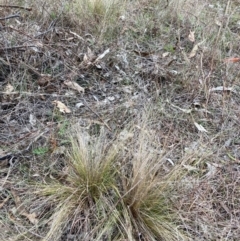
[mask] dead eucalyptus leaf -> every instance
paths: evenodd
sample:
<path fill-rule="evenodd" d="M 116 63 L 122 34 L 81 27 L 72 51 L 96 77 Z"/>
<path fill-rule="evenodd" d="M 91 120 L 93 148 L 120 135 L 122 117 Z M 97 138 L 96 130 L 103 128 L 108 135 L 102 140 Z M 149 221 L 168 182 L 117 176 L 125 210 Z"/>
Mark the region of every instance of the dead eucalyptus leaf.
<path fill-rule="evenodd" d="M 11 84 L 7 84 L 4 89 L 3 95 L 3 99 L 9 100 L 13 100 L 14 98 L 13 93 L 14 95 L 14 88 Z"/>
<path fill-rule="evenodd" d="M 188 114 L 192 112 L 192 108 L 188 109 L 184 109 L 177 106 L 171 103 L 170 104 L 177 109 L 182 111 L 183 112 Z"/>
<path fill-rule="evenodd" d="M 0 204 L 0 208 L 2 208 L 9 199 L 10 197 L 9 196 L 5 198 Z"/>
<path fill-rule="evenodd" d="M 71 113 L 71 110 L 64 104 L 60 101 L 55 100 L 54 102 L 53 100 L 53 104 L 55 104 L 59 110 L 60 112 L 65 113 Z"/>
<path fill-rule="evenodd" d="M 170 52 L 164 52 L 162 55 L 163 58 L 167 57 L 168 55 L 169 57 Z"/>
<path fill-rule="evenodd" d="M 231 58 L 227 58 L 223 60 L 225 63 L 235 63 L 240 62 L 240 58 L 238 57 L 229 57 Z"/>
<path fill-rule="evenodd" d="M 196 54 L 198 50 L 198 44 L 196 44 L 191 51 L 189 55 L 189 58 L 193 58 Z"/>
<path fill-rule="evenodd" d="M 94 62 L 95 65 L 98 61 L 99 61 L 105 57 L 105 55 L 107 55 L 110 51 L 109 47 L 108 49 L 104 51 L 101 55 L 98 56 Z"/>
<path fill-rule="evenodd" d="M 7 94 L 11 93 L 14 89 L 14 88 L 11 84 L 7 84 L 5 88 L 5 93 Z"/>
<path fill-rule="evenodd" d="M 36 213 L 33 213 L 29 214 L 26 210 L 22 203 L 21 199 L 20 198 L 14 190 L 11 190 L 11 192 L 14 198 L 14 201 L 16 205 L 16 207 L 12 208 L 11 212 L 15 215 L 18 213 L 23 216 L 27 217 L 29 221 L 33 224 L 37 224 L 38 223 L 38 219 L 36 217 Z"/>
<path fill-rule="evenodd" d="M 22 204 L 20 198 L 14 190 L 11 190 L 12 195 L 14 199 L 14 201 L 16 205 L 16 206 L 18 209 L 21 205 Z"/>
<path fill-rule="evenodd" d="M 77 34 L 78 33 L 73 32 L 70 30 L 69 32 L 80 40 L 83 41 L 85 41 L 84 38 Z"/>
<path fill-rule="evenodd" d="M 88 62 L 88 58 L 87 54 L 84 54 L 83 61 L 84 62 Z"/>
<path fill-rule="evenodd" d="M 219 87 L 214 87 L 210 89 L 209 88 L 209 92 L 218 91 L 230 91 L 236 93 L 236 90 L 235 92 L 234 87 L 230 87 L 218 86 Z"/>
<path fill-rule="evenodd" d="M 217 167 L 214 165 L 208 162 L 206 162 L 208 171 L 206 174 L 206 177 L 211 178 L 213 178 L 217 172 Z"/>
<path fill-rule="evenodd" d="M 220 27 L 222 27 L 222 22 L 220 20 L 216 19 L 215 20 L 215 24 Z"/>
<path fill-rule="evenodd" d="M 173 161 L 171 160 L 173 159 L 167 158 L 166 161 L 168 161 L 173 167 L 175 165 Z"/>
<path fill-rule="evenodd" d="M 121 133 L 120 131 L 120 140 L 122 141 L 126 141 L 133 138 L 134 136 L 134 134 L 133 133 L 128 131 L 124 129 Z"/>
<path fill-rule="evenodd" d="M 151 55 L 152 53 L 153 55 L 153 52 L 141 51 L 137 50 L 133 50 L 134 53 L 142 57 L 147 57 Z"/>
<path fill-rule="evenodd" d="M 206 132 L 207 133 L 208 132 L 202 125 L 195 122 L 194 123 L 194 124 L 200 132 Z"/>
<path fill-rule="evenodd" d="M 88 46 L 87 51 L 88 61 L 92 62 L 96 57 L 95 55 L 89 47 Z"/>
<path fill-rule="evenodd" d="M 35 126 L 37 122 L 36 117 L 32 114 L 30 114 L 29 117 L 29 123 L 33 126 Z"/>
<path fill-rule="evenodd" d="M 82 87 L 78 84 L 75 82 L 69 80 L 65 80 L 64 83 L 65 85 L 72 89 L 77 90 L 80 94 L 81 92 L 84 93 L 84 91 L 85 91 L 83 87 Z"/>
<path fill-rule="evenodd" d="M 191 42 L 195 42 L 195 34 L 194 36 L 195 32 L 196 31 L 190 31 L 189 36 L 188 34 L 188 38 Z"/>
<path fill-rule="evenodd" d="M 195 167 L 194 166 L 188 165 L 187 165 L 183 164 L 183 167 L 189 171 L 196 171 L 199 169 Z"/>
<path fill-rule="evenodd" d="M 195 45 L 194 46 L 191 51 L 189 55 L 189 58 L 193 58 L 196 54 L 198 50 L 200 45 L 202 45 L 205 41 L 204 39 L 203 41 Z"/>
<path fill-rule="evenodd" d="M 81 102 L 77 103 L 75 106 L 78 108 L 83 107 L 85 105 Z"/>
<path fill-rule="evenodd" d="M 27 219 L 33 224 L 37 224 L 39 220 L 36 218 L 37 216 L 35 212 L 28 214 L 30 213 L 24 212 L 22 213 L 21 214 L 21 215 L 27 217 L 25 218 L 29 218 Z"/>
<path fill-rule="evenodd" d="M 50 82 L 51 78 L 46 76 L 41 76 L 37 81 L 38 85 L 43 87 L 47 86 Z"/>

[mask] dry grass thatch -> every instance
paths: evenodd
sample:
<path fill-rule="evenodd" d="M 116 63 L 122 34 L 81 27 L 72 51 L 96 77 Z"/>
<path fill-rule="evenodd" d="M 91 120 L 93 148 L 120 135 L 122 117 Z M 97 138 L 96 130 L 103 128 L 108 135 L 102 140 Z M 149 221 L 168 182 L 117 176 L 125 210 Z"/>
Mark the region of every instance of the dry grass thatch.
<path fill-rule="evenodd" d="M 239 162 L 240 158 L 239 121 L 240 58 L 239 53 L 239 20 L 240 10 L 238 0 L 204 0 L 185 0 L 154 1 L 142 0 L 127 1 L 83 0 L 40 1 L 25 0 L 21 1 L 1 0 L 0 5 L 0 205 L 0 240 L 122 240 L 239 240 Z"/>

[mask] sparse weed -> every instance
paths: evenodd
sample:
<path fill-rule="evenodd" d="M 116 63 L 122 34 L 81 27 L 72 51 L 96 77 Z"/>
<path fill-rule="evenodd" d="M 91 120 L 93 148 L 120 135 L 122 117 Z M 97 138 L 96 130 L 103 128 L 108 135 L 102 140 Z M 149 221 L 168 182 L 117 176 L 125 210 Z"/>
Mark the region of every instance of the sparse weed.
<path fill-rule="evenodd" d="M 58 134 L 60 137 L 64 137 L 67 131 L 69 124 L 70 124 L 68 120 L 64 120 L 61 124 L 58 125 L 60 125 L 58 130 Z"/>
<path fill-rule="evenodd" d="M 76 0 L 72 2 L 71 11 L 73 14 L 73 20 L 77 22 L 83 28 L 86 33 L 90 33 L 98 36 L 97 41 L 104 41 L 104 38 L 112 39 L 114 37 L 110 35 L 116 35 L 116 31 L 120 27 L 116 24 L 119 23 L 119 18 L 122 11 L 125 5 L 125 1 L 113 0 L 108 1 L 106 0 L 90 0 L 92 1 L 84 0 Z"/>
<path fill-rule="evenodd" d="M 49 150 L 49 148 L 47 147 L 39 147 L 34 149 L 33 149 L 32 153 L 36 155 L 42 155 L 46 154 Z"/>

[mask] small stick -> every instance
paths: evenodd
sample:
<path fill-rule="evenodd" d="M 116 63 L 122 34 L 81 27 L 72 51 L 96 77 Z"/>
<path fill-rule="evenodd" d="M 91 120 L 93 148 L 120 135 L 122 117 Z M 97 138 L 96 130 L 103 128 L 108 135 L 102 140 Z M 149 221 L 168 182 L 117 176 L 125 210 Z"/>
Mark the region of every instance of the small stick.
<path fill-rule="evenodd" d="M 0 7 L 4 7 L 8 8 L 6 7 L 14 8 L 23 9 L 29 11 L 33 10 L 32 9 L 32 8 L 17 6 L 18 5 L 0 5 Z"/>
<path fill-rule="evenodd" d="M 10 15 L 6 17 L 0 18 L 0 22 L 2 20 L 7 20 L 8 19 L 22 17 L 18 14 L 14 14 L 16 15 Z"/>
<path fill-rule="evenodd" d="M 40 73 L 33 67 L 28 65 L 24 62 L 20 61 L 20 64 L 25 67 L 27 68 L 35 74 L 40 77 L 42 77 L 47 76 Z"/>
<path fill-rule="evenodd" d="M 101 120 L 103 124 L 111 131 L 112 131 L 108 124 L 102 119 L 100 115 L 93 110 L 87 103 L 85 100 L 86 99 L 83 99 L 84 103 L 88 109 L 92 111 L 100 120 L 100 122 Z"/>
<path fill-rule="evenodd" d="M 22 91 L 24 92 L 16 91 L 12 92 L 0 91 L 0 96 L 3 95 L 18 95 L 18 94 L 20 95 L 21 94 L 33 97 L 40 96 L 40 97 L 43 96 L 57 97 L 66 98 L 75 98 L 74 96 L 62 95 L 57 94 L 53 93 L 54 94 L 42 93 L 38 93 L 28 92 Z M 0 105 L 4 105 L 2 104 L 0 103 Z M 1 144 L 1 140 L 0 142 Z"/>
<path fill-rule="evenodd" d="M 33 38 L 37 38 L 46 34 L 51 31 L 53 30 L 51 29 L 49 29 L 45 31 L 34 36 Z"/>
<path fill-rule="evenodd" d="M 37 132 L 37 133 L 33 139 L 27 147 L 27 148 L 24 149 L 18 152 L 14 153 L 8 153 L 5 155 L 1 157 L 0 156 L 0 161 L 4 161 L 5 159 L 9 159 L 9 162 L 12 166 L 13 162 L 12 164 L 13 159 L 23 154 L 28 151 L 29 151 L 30 148 L 39 138 L 50 130 L 51 129 L 47 128 L 41 133 L 40 134 L 38 129 L 38 131 L 34 131 L 30 133 L 26 134 L 29 135 L 33 133 L 33 132 Z"/>
<path fill-rule="evenodd" d="M 52 21 L 49 26 L 47 30 L 33 37 L 36 38 L 37 38 L 46 34 L 51 31 L 52 31 L 52 30 L 56 24 L 57 20 L 58 19 L 56 19 Z"/>
<path fill-rule="evenodd" d="M 24 51 L 22 48 L 33 47 L 37 47 L 33 45 L 29 45 L 31 46 L 16 46 L 10 47 L 0 48 L 0 52 L 2 52 L 8 50 L 17 50 L 18 49 Z"/>

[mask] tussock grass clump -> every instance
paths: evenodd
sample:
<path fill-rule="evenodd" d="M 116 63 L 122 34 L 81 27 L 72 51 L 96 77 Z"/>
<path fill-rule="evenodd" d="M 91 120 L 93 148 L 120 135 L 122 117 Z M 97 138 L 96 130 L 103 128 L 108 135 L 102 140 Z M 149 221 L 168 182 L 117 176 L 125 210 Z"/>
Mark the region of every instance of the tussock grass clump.
<path fill-rule="evenodd" d="M 41 30 L 53 25 L 59 26 L 76 31 L 79 35 L 84 36 L 85 34 L 92 35 L 95 39 L 99 41 L 103 40 L 105 36 L 110 36 L 114 33 L 120 28 L 119 23 L 119 17 L 125 10 L 126 1 L 112 0 L 78 0 L 68 1 L 64 0 L 56 1 L 41 1 L 26 0 L 19 4 L 23 7 L 27 7 L 31 6 L 32 10 L 27 16 L 29 19 L 38 20 L 38 22 L 42 23 Z"/>
<path fill-rule="evenodd" d="M 108 204 L 115 196 L 114 189 L 116 189 L 115 182 L 115 172 L 113 164 L 117 153 L 114 147 L 107 149 L 102 135 L 96 139 L 93 143 L 89 143 L 89 136 L 78 132 L 76 137 L 71 138 L 72 148 L 68 155 L 68 159 L 66 168 L 63 179 L 56 182 L 41 186 L 37 193 L 49 197 L 48 201 L 56 205 L 52 219 L 51 227 L 46 237 L 46 240 L 58 240 L 63 234 L 69 224 L 71 224 L 71 229 L 74 229 L 78 235 L 81 230 L 81 225 L 88 225 L 88 222 L 92 223 L 92 210 L 96 212 L 93 216 L 96 216 L 94 222 L 98 220 L 98 212 L 104 216 L 104 212 L 107 213 L 106 209 Z M 113 196 L 106 200 L 111 190 L 113 190 Z M 90 224 L 86 230 L 93 228 Z M 78 220 L 84 219 L 83 223 Z"/>
<path fill-rule="evenodd" d="M 69 8 L 69 9 L 72 14 L 72 18 L 81 28 L 84 32 L 93 34 L 97 37 L 98 41 L 102 41 L 104 37 L 108 37 L 119 29 L 119 19 L 120 15 L 124 9 L 125 5 L 125 1 L 113 0 L 90 0 L 92 1 L 84 0 L 75 0 Z"/>
<path fill-rule="evenodd" d="M 170 190 L 173 190 L 174 182 L 173 183 L 174 177 L 180 169 L 170 175 L 163 174 L 162 165 L 163 167 L 164 162 L 158 150 L 152 146 L 153 142 L 149 136 L 149 131 L 144 128 L 136 135 L 137 142 L 133 144 L 132 149 L 129 153 L 132 156 L 128 158 L 129 162 L 127 166 L 131 166 L 130 170 L 126 171 L 121 176 L 123 183 L 123 202 L 131 221 L 132 230 L 137 231 L 138 237 L 134 237 L 137 239 L 146 238 L 146 240 L 184 240 L 185 238 L 179 231 L 176 226 L 177 216 L 170 201 L 174 192 L 171 193 Z M 127 236 L 130 240 L 131 235 Z M 130 173 L 126 176 L 127 171 Z"/>
<path fill-rule="evenodd" d="M 156 150 L 152 148 L 149 141 L 144 135 L 143 131 L 133 127 L 130 132 L 124 131 L 126 136 L 125 140 L 118 138 L 111 142 L 108 139 L 106 134 L 101 133 L 99 137 L 90 137 L 77 131 L 77 134 L 72 137 L 72 147 L 69 152 L 64 175 L 67 177 L 57 181 L 38 186 L 36 193 L 41 196 L 47 198 L 48 205 L 54 206 L 51 212 L 49 220 L 51 224 L 45 240 L 60 240 L 70 234 L 74 235 L 81 240 L 102 240 L 104 237 L 107 240 L 117 240 L 126 238 L 130 240 L 142 239 L 147 240 L 186 240 L 177 227 L 177 214 L 172 205 L 170 192 L 173 188 L 172 174 L 169 179 L 161 174 L 161 167 L 163 163 Z"/>

